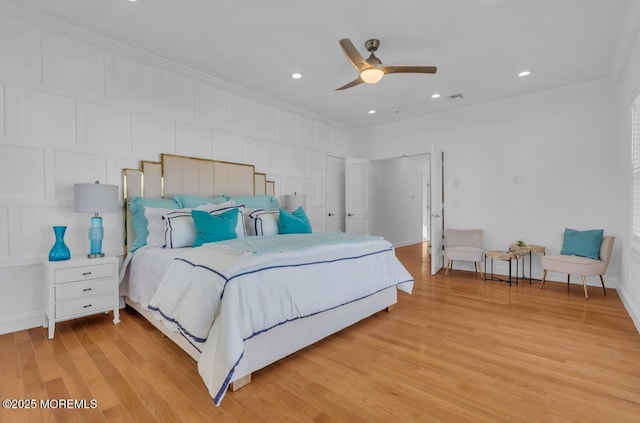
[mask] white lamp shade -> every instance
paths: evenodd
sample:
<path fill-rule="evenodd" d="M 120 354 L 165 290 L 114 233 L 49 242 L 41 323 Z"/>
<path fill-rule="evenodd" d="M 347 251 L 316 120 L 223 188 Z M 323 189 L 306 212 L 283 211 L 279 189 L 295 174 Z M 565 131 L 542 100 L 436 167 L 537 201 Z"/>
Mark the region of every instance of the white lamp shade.
<path fill-rule="evenodd" d="M 299 206 L 306 210 L 306 195 L 299 195 L 283 195 L 283 205 L 285 210 L 292 211 L 296 210 Z"/>
<path fill-rule="evenodd" d="M 115 212 L 119 210 L 118 195 L 118 186 L 114 185 L 101 184 L 97 183 L 79 183 L 74 185 L 74 212 L 83 213 L 102 213 Z"/>

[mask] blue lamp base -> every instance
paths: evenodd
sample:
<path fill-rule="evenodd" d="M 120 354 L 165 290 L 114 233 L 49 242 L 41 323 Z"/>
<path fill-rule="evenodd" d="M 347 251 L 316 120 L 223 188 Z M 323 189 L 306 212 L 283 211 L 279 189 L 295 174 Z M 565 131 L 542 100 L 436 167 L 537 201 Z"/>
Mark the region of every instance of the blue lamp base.
<path fill-rule="evenodd" d="M 91 218 L 89 230 L 90 252 L 87 256 L 89 258 L 97 258 L 105 256 L 102 250 L 102 244 L 103 236 L 104 232 L 102 224 L 102 218 L 97 215 Z"/>

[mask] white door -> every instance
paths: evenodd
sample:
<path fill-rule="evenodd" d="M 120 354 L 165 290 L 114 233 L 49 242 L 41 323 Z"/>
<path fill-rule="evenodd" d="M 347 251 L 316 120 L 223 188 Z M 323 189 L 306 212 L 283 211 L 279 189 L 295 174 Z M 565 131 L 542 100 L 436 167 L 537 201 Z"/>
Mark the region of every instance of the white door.
<path fill-rule="evenodd" d="M 330 156 L 327 160 L 326 202 L 325 227 L 328 232 L 345 231 L 345 164 L 345 159 Z"/>
<path fill-rule="evenodd" d="M 346 232 L 361 234 L 369 234 L 369 161 L 360 159 L 351 158 L 347 158 L 345 169 L 345 184 L 346 190 L 345 194 L 346 210 Z"/>
<path fill-rule="evenodd" d="M 444 152 L 435 146 L 432 146 L 430 171 L 431 175 L 430 187 L 431 189 L 431 209 L 430 228 L 431 272 L 434 276 L 443 266 L 443 220 L 444 216 L 443 193 L 443 168 Z"/>

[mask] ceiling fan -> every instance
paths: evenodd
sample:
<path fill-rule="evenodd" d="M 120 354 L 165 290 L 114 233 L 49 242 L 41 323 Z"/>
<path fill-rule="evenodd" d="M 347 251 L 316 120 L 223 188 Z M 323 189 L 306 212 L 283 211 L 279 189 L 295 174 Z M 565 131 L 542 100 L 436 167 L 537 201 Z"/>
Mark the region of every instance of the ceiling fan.
<path fill-rule="evenodd" d="M 374 55 L 380 43 L 378 39 L 370 39 L 365 42 L 365 48 L 370 52 L 370 56 L 366 59 L 359 53 L 353 44 L 349 39 L 341 39 L 339 43 L 347 57 L 359 73 L 359 77 L 353 81 L 346 84 L 335 90 L 343 90 L 363 83 L 374 84 L 380 81 L 385 74 L 398 73 L 436 73 L 437 68 L 434 66 L 414 66 L 392 65 L 383 65 L 380 59 Z"/>

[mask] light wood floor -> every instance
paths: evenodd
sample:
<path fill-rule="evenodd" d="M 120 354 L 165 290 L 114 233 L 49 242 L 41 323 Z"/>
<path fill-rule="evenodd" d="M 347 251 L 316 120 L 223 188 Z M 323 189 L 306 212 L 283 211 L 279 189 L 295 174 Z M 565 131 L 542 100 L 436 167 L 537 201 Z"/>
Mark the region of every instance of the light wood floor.
<path fill-rule="evenodd" d="M 0 336 L 0 398 L 22 399 L 96 399 L 98 408 L 77 410 L 55 409 L 16 410 L 0 408 L 0 422 L 128 421 L 133 422 L 175 421 L 268 422 L 459 422 L 627 422 L 640 421 L 640 337 L 614 289 L 605 296 L 600 288 L 590 286 L 589 301 L 585 301 L 581 286 L 550 282 L 540 291 L 539 282 L 509 287 L 506 283 L 483 281 L 472 273 L 454 270 L 452 275 L 429 276 L 428 261 L 421 245 L 399 248 L 397 254 L 416 279 L 413 296 L 400 292 L 398 306 L 390 313 L 382 312 L 254 374 L 253 383 L 237 392 L 227 394 L 219 408 L 214 406 L 197 372 L 196 363 L 135 313 L 123 310 L 121 324 L 113 325 L 107 316 L 99 315 L 56 325 L 56 339 L 48 340 L 44 329 L 38 328 Z"/>

